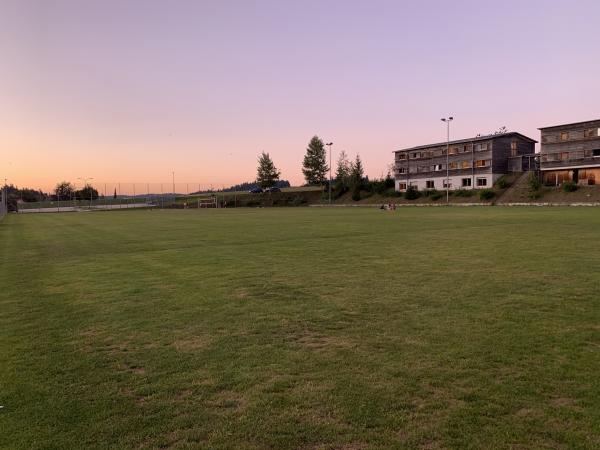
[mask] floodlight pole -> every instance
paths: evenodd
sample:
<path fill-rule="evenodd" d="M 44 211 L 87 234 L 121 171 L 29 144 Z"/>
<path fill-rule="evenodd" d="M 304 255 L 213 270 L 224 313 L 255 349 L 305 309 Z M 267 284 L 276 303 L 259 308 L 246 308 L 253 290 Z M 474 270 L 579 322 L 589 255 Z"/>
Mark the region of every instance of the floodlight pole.
<path fill-rule="evenodd" d="M 331 206 L 332 200 L 332 164 L 331 166 L 332 160 L 332 148 L 333 142 L 328 143 L 324 144 L 329 147 L 329 203 Z"/>
<path fill-rule="evenodd" d="M 449 153 L 450 131 L 450 123 L 454 118 L 451 116 L 447 118 L 442 118 L 441 121 L 445 122 L 447 126 L 447 135 L 446 156 L 446 204 L 449 205 Z"/>

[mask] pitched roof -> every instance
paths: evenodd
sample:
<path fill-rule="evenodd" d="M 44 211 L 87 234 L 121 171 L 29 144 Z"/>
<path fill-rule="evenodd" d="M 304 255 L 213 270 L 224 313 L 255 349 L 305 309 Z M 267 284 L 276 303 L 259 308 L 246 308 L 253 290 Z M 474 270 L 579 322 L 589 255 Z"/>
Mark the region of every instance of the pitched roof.
<path fill-rule="evenodd" d="M 461 144 L 465 143 L 469 143 L 488 140 L 493 139 L 501 138 L 509 136 L 519 136 L 526 140 L 531 141 L 529 142 L 537 143 L 537 141 L 517 132 L 509 132 L 505 133 L 481 136 L 465 139 L 450 141 L 449 145 Z M 433 147 L 445 146 L 449 143 L 445 142 L 438 143 L 418 146 L 397 150 L 393 152 L 407 151 L 423 149 Z"/>
<path fill-rule="evenodd" d="M 545 130 L 555 128 L 560 128 L 570 126 L 579 125 L 583 125 L 583 124 L 596 122 L 600 123 L 600 119 L 595 119 L 597 120 L 590 120 L 579 122 L 550 126 L 543 127 L 537 129 L 541 130 Z"/>

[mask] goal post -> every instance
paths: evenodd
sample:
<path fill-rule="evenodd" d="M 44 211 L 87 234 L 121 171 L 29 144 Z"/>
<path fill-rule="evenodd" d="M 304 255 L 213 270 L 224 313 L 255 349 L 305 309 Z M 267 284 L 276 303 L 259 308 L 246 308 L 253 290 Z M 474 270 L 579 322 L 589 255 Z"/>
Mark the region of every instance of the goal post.
<path fill-rule="evenodd" d="M 197 206 L 199 209 L 202 208 L 217 208 L 218 206 L 217 197 L 215 196 L 212 196 L 208 197 L 199 197 L 197 200 Z"/>

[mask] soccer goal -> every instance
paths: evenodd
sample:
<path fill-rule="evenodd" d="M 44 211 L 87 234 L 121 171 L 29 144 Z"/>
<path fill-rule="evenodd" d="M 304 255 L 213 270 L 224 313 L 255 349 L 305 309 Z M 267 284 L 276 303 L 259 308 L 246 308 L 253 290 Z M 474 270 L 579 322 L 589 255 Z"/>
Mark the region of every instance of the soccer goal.
<path fill-rule="evenodd" d="M 209 196 L 211 197 L 198 198 L 197 202 L 197 207 L 200 208 L 217 208 L 218 204 L 216 196 Z"/>

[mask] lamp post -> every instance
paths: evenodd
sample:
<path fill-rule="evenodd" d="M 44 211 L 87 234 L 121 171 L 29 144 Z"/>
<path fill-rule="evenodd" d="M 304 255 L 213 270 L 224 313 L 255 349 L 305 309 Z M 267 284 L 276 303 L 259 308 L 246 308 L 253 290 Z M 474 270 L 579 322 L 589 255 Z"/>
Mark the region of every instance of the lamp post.
<path fill-rule="evenodd" d="M 453 121 L 453 117 L 451 116 L 447 118 L 442 118 L 441 121 L 445 122 L 447 126 L 447 136 L 446 157 L 446 200 L 447 206 L 449 203 L 449 153 L 450 131 L 450 122 Z"/>
<path fill-rule="evenodd" d="M 94 179 L 93 177 L 89 178 L 86 178 L 78 177 L 78 179 L 83 181 L 84 185 L 84 189 L 89 186 L 90 194 L 90 210 L 92 207 L 92 195 L 93 191 L 92 190 L 91 185 L 88 185 L 88 180 L 92 180 Z"/>
<path fill-rule="evenodd" d="M 332 169 L 331 165 L 332 161 L 332 152 L 331 147 L 332 149 L 333 142 L 328 143 L 324 144 L 329 147 L 329 204 L 333 203 L 332 202 Z"/>

